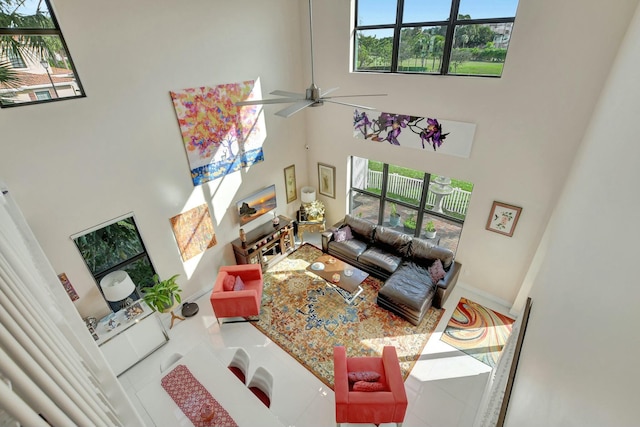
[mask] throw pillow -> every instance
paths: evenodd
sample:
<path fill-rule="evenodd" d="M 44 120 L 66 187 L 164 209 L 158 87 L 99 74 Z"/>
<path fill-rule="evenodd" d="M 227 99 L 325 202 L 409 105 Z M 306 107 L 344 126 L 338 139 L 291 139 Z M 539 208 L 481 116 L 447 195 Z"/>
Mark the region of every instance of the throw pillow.
<path fill-rule="evenodd" d="M 445 277 L 446 273 L 444 270 L 442 263 L 440 259 L 436 259 L 430 267 L 428 268 L 432 281 L 433 284 L 437 284 L 439 280 L 443 279 Z"/>
<path fill-rule="evenodd" d="M 235 291 L 240 291 L 245 289 L 245 285 L 240 276 L 237 276 L 235 280 L 235 283 L 233 289 Z"/>
<path fill-rule="evenodd" d="M 355 391 L 369 392 L 384 391 L 385 389 L 384 384 L 377 382 L 358 381 L 354 383 L 352 390 Z"/>
<path fill-rule="evenodd" d="M 229 291 L 233 290 L 236 280 L 235 276 L 231 275 L 227 275 L 223 280 L 223 290 L 225 291 Z"/>
<path fill-rule="evenodd" d="M 346 226 L 334 232 L 336 242 L 341 242 L 352 239 L 353 237 L 350 226 Z"/>
<path fill-rule="evenodd" d="M 366 382 L 377 382 L 380 378 L 380 374 L 376 372 L 372 371 L 355 371 L 353 372 L 348 372 L 348 380 L 351 382 L 365 381 Z"/>

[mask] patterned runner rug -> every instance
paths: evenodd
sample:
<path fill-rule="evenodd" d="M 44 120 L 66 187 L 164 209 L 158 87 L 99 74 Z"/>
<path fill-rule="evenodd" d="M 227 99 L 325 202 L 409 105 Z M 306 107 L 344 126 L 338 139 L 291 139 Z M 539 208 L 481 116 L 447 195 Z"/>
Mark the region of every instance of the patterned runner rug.
<path fill-rule="evenodd" d="M 486 364 L 492 368 L 496 365 L 499 355 L 510 334 L 515 320 L 487 308 L 470 300 L 461 298 L 441 338 L 442 341 Z"/>
<path fill-rule="evenodd" d="M 304 269 L 322 254 L 321 250 L 310 244 L 305 244 L 265 272 L 262 306 L 259 321 L 251 323 L 296 359 L 328 386 L 333 388 L 333 346 L 345 345 L 348 357 L 365 356 L 380 356 L 385 345 L 395 345 L 403 374 L 406 379 L 445 310 L 431 308 L 420 325 L 416 326 L 375 304 L 377 294 L 383 282 L 370 276 L 361 285 L 364 290 L 350 306 L 341 296 L 319 277 Z"/>

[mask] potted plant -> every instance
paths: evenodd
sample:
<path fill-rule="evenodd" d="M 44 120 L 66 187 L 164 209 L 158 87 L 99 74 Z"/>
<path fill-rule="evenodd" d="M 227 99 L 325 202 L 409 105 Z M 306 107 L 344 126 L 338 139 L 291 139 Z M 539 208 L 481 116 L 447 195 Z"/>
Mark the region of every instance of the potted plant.
<path fill-rule="evenodd" d="M 426 236 L 428 239 L 432 239 L 436 237 L 436 231 L 435 224 L 433 220 L 426 222 L 425 228 Z"/>
<path fill-rule="evenodd" d="M 416 222 L 415 215 L 410 215 L 408 218 L 403 221 L 403 224 L 405 232 L 411 233 L 415 233 L 416 226 Z"/>
<path fill-rule="evenodd" d="M 175 281 L 179 274 L 177 274 L 165 280 L 160 280 L 157 274 L 153 276 L 154 285 L 144 289 L 145 293 L 143 298 L 147 305 L 155 311 L 162 312 L 170 308 L 174 305 L 174 301 L 181 303 L 180 293 L 182 290 Z"/>
<path fill-rule="evenodd" d="M 399 225 L 400 219 L 400 215 L 397 211 L 397 207 L 395 203 L 391 203 L 390 208 L 390 215 L 389 222 L 390 226 L 395 227 Z"/>

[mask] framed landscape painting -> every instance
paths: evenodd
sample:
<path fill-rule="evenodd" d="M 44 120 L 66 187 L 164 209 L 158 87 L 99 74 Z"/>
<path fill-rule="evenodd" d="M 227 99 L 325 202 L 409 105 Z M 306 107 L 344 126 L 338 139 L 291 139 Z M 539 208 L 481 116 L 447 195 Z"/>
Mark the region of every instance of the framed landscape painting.
<path fill-rule="evenodd" d="M 319 191 L 320 194 L 333 198 L 335 198 L 335 168 L 336 167 L 321 163 L 318 163 L 318 169 Z"/>
<path fill-rule="evenodd" d="M 485 229 L 511 237 L 513 234 L 520 215 L 522 210 L 522 208 L 494 201 L 488 220 L 486 227 Z"/>

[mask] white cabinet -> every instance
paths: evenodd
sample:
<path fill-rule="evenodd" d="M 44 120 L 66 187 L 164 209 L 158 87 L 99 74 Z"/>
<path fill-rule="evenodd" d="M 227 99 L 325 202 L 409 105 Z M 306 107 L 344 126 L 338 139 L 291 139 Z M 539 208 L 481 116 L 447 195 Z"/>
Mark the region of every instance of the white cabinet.
<path fill-rule="evenodd" d="M 119 375 L 167 342 L 169 338 L 158 316 L 142 301 L 137 301 L 138 306 L 141 312 L 135 316 L 131 315 L 131 308 L 125 309 L 101 319 L 96 329 L 99 338 L 97 342 L 105 357 L 116 375 Z M 111 320 L 113 328 L 108 325 Z M 131 316 L 126 316 L 128 310 Z"/>

